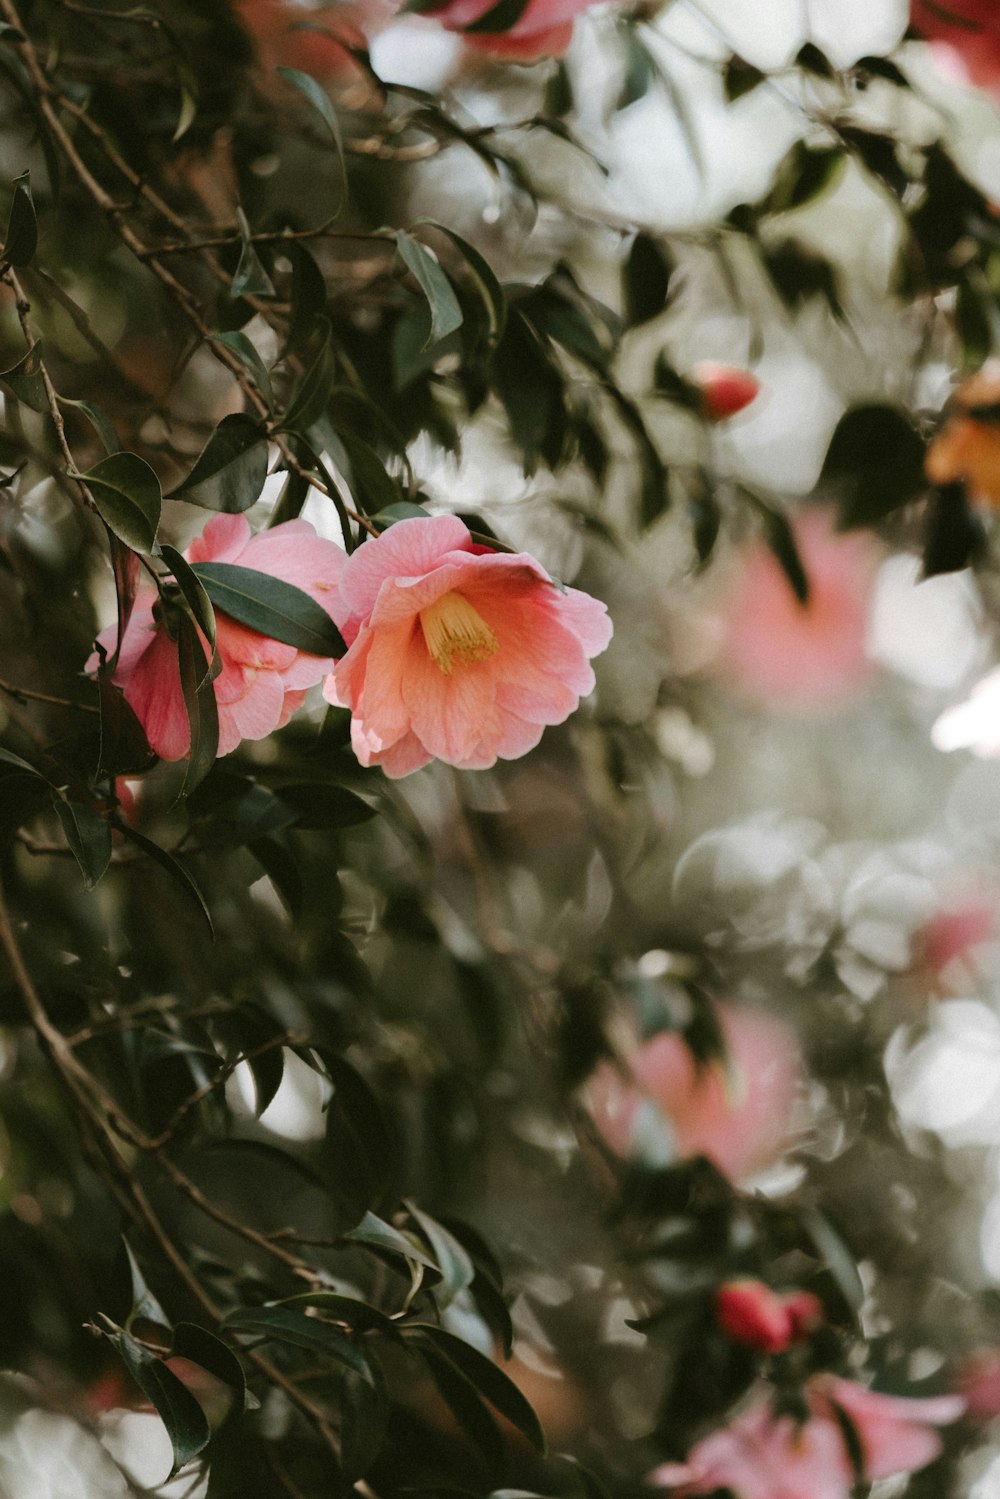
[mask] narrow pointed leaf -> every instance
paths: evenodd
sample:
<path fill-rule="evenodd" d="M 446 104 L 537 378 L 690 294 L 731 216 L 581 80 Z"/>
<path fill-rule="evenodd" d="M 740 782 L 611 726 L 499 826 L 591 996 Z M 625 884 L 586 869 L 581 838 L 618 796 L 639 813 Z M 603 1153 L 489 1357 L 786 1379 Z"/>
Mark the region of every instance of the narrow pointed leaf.
<path fill-rule="evenodd" d="M 152 1404 L 163 1422 L 173 1448 L 172 1472 L 176 1472 L 207 1446 L 211 1436 L 209 1423 L 199 1403 L 161 1359 L 125 1332 L 112 1336 L 110 1340 L 116 1347 L 133 1379 Z"/>
<path fill-rule="evenodd" d="M 210 341 L 221 345 L 238 358 L 251 376 L 259 392 L 267 402 L 269 409 L 273 410 L 274 400 L 269 374 L 257 350 L 249 338 L 243 333 L 237 330 L 210 335 Z"/>
<path fill-rule="evenodd" d="M 91 890 L 105 873 L 110 862 L 112 850 L 111 828 L 105 816 L 91 806 L 55 797 L 54 806 L 68 844 L 82 872 L 86 889 Z"/>
<path fill-rule="evenodd" d="M 179 860 L 154 842 L 127 825 L 121 824 L 119 829 L 127 839 L 138 847 L 163 869 L 195 903 L 208 927 L 210 935 L 214 938 L 214 926 L 209 908 L 199 887 L 189 872 Z"/>
<path fill-rule="evenodd" d="M 467 1378 L 487 1401 L 520 1431 L 543 1454 L 546 1449 L 546 1442 L 538 1418 L 530 1404 L 512 1380 L 491 1360 L 463 1340 L 432 1324 L 410 1324 L 402 1330 L 407 1338 L 416 1338 L 432 1346 Z"/>
<path fill-rule="evenodd" d="M 303 95 L 321 117 L 330 135 L 338 164 L 337 192 L 330 217 L 336 217 L 343 205 L 346 186 L 346 168 L 342 136 L 338 120 L 328 95 L 316 80 L 308 74 L 289 67 L 279 66 L 276 70 L 281 77 Z"/>
<path fill-rule="evenodd" d="M 431 315 L 430 332 L 424 346 L 428 347 L 457 329 L 463 323 L 463 314 L 455 292 L 445 272 L 426 247 L 403 230 L 396 232 L 396 244 L 403 262 L 416 279 L 427 299 Z"/>
<path fill-rule="evenodd" d="M 19 267 L 27 265 L 33 257 L 37 246 L 37 221 L 30 189 L 30 175 L 27 171 L 14 180 L 14 190 L 4 239 L 3 258 L 10 266 Z"/>
<path fill-rule="evenodd" d="M 203 585 L 215 608 L 262 635 L 289 644 L 314 655 L 339 657 L 345 653 L 346 646 L 333 620 L 310 595 L 283 580 L 246 568 L 219 562 L 194 563 L 191 568 Z"/>
<path fill-rule="evenodd" d="M 10 389 L 16 398 L 31 409 L 40 413 L 48 411 L 48 399 L 41 371 L 41 362 L 40 343 L 36 341 L 20 359 L 6 371 L 0 372 L 0 378 Z"/>

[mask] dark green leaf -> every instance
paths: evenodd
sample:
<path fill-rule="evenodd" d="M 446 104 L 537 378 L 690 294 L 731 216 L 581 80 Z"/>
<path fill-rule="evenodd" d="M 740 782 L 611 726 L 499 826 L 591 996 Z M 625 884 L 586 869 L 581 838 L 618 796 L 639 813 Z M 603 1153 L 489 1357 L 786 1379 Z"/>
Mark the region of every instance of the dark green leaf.
<path fill-rule="evenodd" d="M 330 1320 L 346 1323 L 354 1332 L 377 1331 L 394 1339 L 398 1337 L 397 1324 L 384 1314 L 359 1299 L 328 1291 L 311 1291 L 282 1300 L 281 1304 L 289 1306 L 312 1305 L 322 1310 Z"/>
<path fill-rule="evenodd" d="M 82 872 L 86 889 L 91 890 L 105 873 L 110 862 L 112 850 L 111 829 L 106 817 L 91 806 L 55 797 L 54 806 L 68 844 Z"/>
<path fill-rule="evenodd" d="M 799 553 L 793 530 L 786 515 L 749 490 L 741 489 L 741 493 L 759 516 L 763 525 L 765 541 L 782 569 L 796 598 L 801 605 L 808 605 L 810 588 L 809 581 Z M 713 1028 L 710 1038 L 714 1050 L 706 1053 L 706 1061 L 716 1054 L 720 1041 L 717 1028 Z M 703 1018 L 711 1018 L 706 1011 Z M 690 1045 L 692 1039 L 690 1034 L 687 1038 Z"/>
<path fill-rule="evenodd" d="M 474 1382 L 468 1379 L 464 1373 L 430 1341 L 422 1341 L 413 1345 L 422 1357 L 440 1394 L 450 1409 L 463 1433 L 481 1452 L 493 1474 L 500 1476 L 506 1469 L 506 1445 L 502 1435 Z"/>
<path fill-rule="evenodd" d="M 346 651 L 346 646 L 333 620 L 310 595 L 285 581 L 251 569 L 221 562 L 201 562 L 192 565 L 192 570 L 202 583 L 215 608 L 267 638 L 278 640 L 314 655 L 341 657 Z"/>
<path fill-rule="evenodd" d="M 639 232 L 633 241 L 624 268 L 624 293 L 626 316 L 629 326 L 635 326 L 656 316 L 665 308 L 671 278 L 675 265 L 673 260 L 652 236 Z"/>
<path fill-rule="evenodd" d="M 148 768 L 153 757 L 142 726 L 131 707 L 125 700 L 122 689 L 114 684 L 106 671 L 100 671 L 97 679 L 100 713 L 100 745 L 99 770 L 101 774 L 114 776 L 140 772 Z"/>
<path fill-rule="evenodd" d="M 270 410 L 274 410 L 274 400 L 268 371 L 254 345 L 244 333 L 237 330 L 210 335 L 210 341 L 220 344 L 240 360 L 252 378 L 259 392 L 265 400 Z"/>
<path fill-rule="evenodd" d="M 119 829 L 127 839 L 136 845 L 166 872 L 195 903 L 207 925 L 210 935 L 214 938 L 214 927 L 209 909 L 197 884 L 189 872 L 180 861 L 161 847 L 126 824 L 120 824 Z"/>
<path fill-rule="evenodd" d="M 102 460 L 93 468 L 82 474 L 71 471 L 73 477 L 81 478 L 91 491 L 96 507 L 111 531 L 132 550 L 147 554 L 152 551 L 160 516 L 162 498 L 159 480 L 150 466 L 137 455 L 127 452 L 118 452 Z"/>
<path fill-rule="evenodd" d="M 871 405 L 853 408 L 842 417 L 834 433 L 824 463 L 819 485 L 834 486 L 841 492 L 840 525 L 845 528 L 872 524 L 922 494 L 927 487 L 923 471 L 924 443 L 905 413 L 893 407 Z"/>
<path fill-rule="evenodd" d="M 734 53 L 727 61 L 723 69 L 723 85 L 727 100 L 733 102 L 749 93 L 765 80 L 767 74 Z"/>
<path fill-rule="evenodd" d="M 279 66 L 276 70 L 278 74 L 303 95 L 321 117 L 331 137 L 338 164 L 338 191 L 330 217 L 336 217 L 343 205 L 346 193 L 346 169 L 342 137 L 338 120 L 328 95 L 318 82 L 308 74 L 289 67 Z"/>
<path fill-rule="evenodd" d="M 491 267 L 478 250 L 446 225 L 428 220 L 430 224 L 448 237 L 466 260 L 470 276 L 483 302 L 487 315 L 490 345 L 495 344 L 502 335 L 506 320 L 506 300 L 500 283 Z"/>
<path fill-rule="evenodd" d="M 969 504 L 963 484 L 959 482 L 944 487 L 930 495 L 924 535 L 923 576 L 928 577 L 963 569 L 985 553 L 986 539 L 982 521 Z"/>
<path fill-rule="evenodd" d="M 845 151 L 835 148 L 813 148 L 799 140 L 789 151 L 778 166 L 774 184 L 764 204 L 764 211 L 769 214 L 789 211 L 812 201 L 827 189 L 841 173 L 846 159 Z"/>
<path fill-rule="evenodd" d="M 240 256 L 229 293 L 234 299 L 246 295 L 264 298 L 273 298 L 276 294 L 273 284 L 253 244 L 248 223 L 242 209 L 237 209 L 237 222 L 239 227 L 242 247 Z"/>
<path fill-rule="evenodd" d="M 231 1330 L 285 1343 L 331 1359 L 370 1380 L 370 1367 L 363 1353 L 341 1328 L 319 1317 L 311 1317 L 289 1306 L 283 1304 L 240 1309 L 227 1315 L 222 1324 Z"/>
<path fill-rule="evenodd" d="M 268 451 L 260 423 L 254 417 L 241 413 L 235 413 L 222 418 L 186 479 L 166 497 L 180 498 L 206 509 L 224 513 L 240 513 L 250 508 L 260 496 L 267 475 Z"/>
<path fill-rule="evenodd" d="M 416 279 L 427 299 L 431 316 L 430 332 L 425 347 L 443 338 L 461 326 L 463 319 L 462 309 L 445 272 L 426 247 L 403 230 L 396 232 L 396 244 L 403 262 Z"/>
<path fill-rule="evenodd" d="M 440 1287 L 435 1288 L 435 1298 L 440 1308 L 444 1308 L 462 1291 L 472 1285 L 476 1272 L 470 1256 L 456 1238 L 441 1224 L 417 1208 L 414 1204 L 407 1202 L 406 1206 L 430 1245 L 439 1266 L 442 1278 Z"/>
<path fill-rule="evenodd" d="M 187 607 L 213 652 L 216 641 L 216 622 L 211 600 L 197 576 L 181 553 L 167 543 L 160 547 L 160 554 L 180 589 Z"/>
<path fill-rule="evenodd" d="M 0 746 L 0 762 L 11 765 L 39 779 L 46 779 L 41 772 L 20 756 Z"/>
<path fill-rule="evenodd" d="M 324 412 L 329 401 L 336 374 L 336 367 L 331 348 L 331 329 L 327 320 L 322 318 L 320 329 L 320 345 L 311 365 L 305 372 L 292 397 L 291 402 L 281 424 L 281 430 L 305 433 Z"/>
<path fill-rule="evenodd" d="M 40 413 L 48 411 L 48 398 L 41 370 L 41 362 L 40 343 L 36 341 L 26 353 L 9 369 L 0 373 L 0 378 L 10 389 L 16 398 L 31 409 Z"/>
<path fill-rule="evenodd" d="M 153 1405 L 163 1422 L 173 1448 L 172 1474 L 205 1449 L 211 1437 L 208 1421 L 199 1403 L 159 1357 L 145 1348 L 127 1333 L 122 1332 L 111 1336 L 110 1340 L 116 1347 L 133 1379 Z"/>
<path fill-rule="evenodd" d="M 530 0 L 497 0 L 477 20 L 462 28 L 471 34 L 481 34 L 494 35 L 503 33 L 512 29 L 522 17 L 527 9 Z"/>
<path fill-rule="evenodd" d="M 95 403 L 84 400 L 73 400 L 59 395 L 59 404 L 81 411 L 96 431 L 107 454 L 111 455 L 122 450 L 113 426 L 105 414 Z"/>
<path fill-rule="evenodd" d="M 343 1380 L 340 1390 L 340 1460 L 345 1477 L 349 1483 L 361 1478 L 368 1470 L 379 1454 L 386 1435 L 389 1411 L 389 1400 L 384 1378 L 378 1365 L 371 1359 L 369 1367 L 374 1378 L 364 1378 L 350 1371 Z"/>
<path fill-rule="evenodd" d="M 206 776 L 217 758 L 219 738 L 218 706 L 212 676 L 212 648 L 206 650 L 194 621 L 185 614 L 179 621 L 177 639 L 179 672 L 185 709 L 190 729 L 190 746 L 181 796 L 188 795 Z"/>
<path fill-rule="evenodd" d="M 373 517 L 374 521 L 383 529 L 401 520 L 416 518 L 430 518 L 431 514 L 424 506 L 408 501 L 401 501 L 388 506 Z"/>
<path fill-rule="evenodd" d="M 14 190 L 4 239 L 3 258 L 8 265 L 19 267 L 27 265 L 33 257 L 37 246 L 37 221 L 30 189 L 30 174 L 26 171 L 14 180 Z"/>
<path fill-rule="evenodd" d="M 255 1408 L 258 1402 L 248 1391 L 243 1367 L 233 1350 L 214 1334 L 199 1326 L 188 1322 L 180 1322 L 175 1326 L 171 1355 L 186 1358 L 229 1386 L 236 1393 L 235 1410 Z"/>
<path fill-rule="evenodd" d="M 348 476 L 357 506 L 370 515 L 401 501 L 398 481 L 388 473 L 383 462 L 372 448 L 362 439 L 342 428 L 337 428 L 337 435 L 346 455 L 349 466 Z"/>
<path fill-rule="evenodd" d="M 170 1331 L 171 1323 L 161 1305 L 151 1292 L 127 1241 L 123 1237 L 122 1242 L 129 1271 L 131 1287 L 131 1304 L 129 1314 L 125 1324 L 125 1330 L 129 1332 L 136 1321 L 150 1323 Z"/>
<path fill-rule="evenodd" d="M 384 1250 L 436 1271 L 440 1267 L 408 1237 L 369 1211 L 367 1211 L 359 1223 L 345 1234 L 345 1238 L 360 1244 Z"/>
<path fill-rule="evenodd" d="M 355 793 L 335 784 L 322 782 L 282 785 L 276 792 L 278 798 L 296 811 L 295 821 L 297 826 L 308 829 L 318 829 L 356 826 L 372 819 L 377 811 Z"/>
<path fill-rule="evenodd" d="M 463 1340 L 432 1324 L 410 1324 L 403 1329 L 406 1338 L 417 1338 L 431 1345 L 463 1374 L 489 1403 L 525 1436 L 543 1455 L 546 1450 L 545 1437 L 535 1412 L 520 1390 L 495 1363 Z"/>
<path fill-rule="evenodd" d="M 291 315 L 287 340 L 283 354 L 296 353 L 308 344 L 310 338 L 327 323 L 327 291 L 325 279 L 313 256 L 303 244 L 291 241 L 281 247 L 283 253 L 288 255 L 292 263 Z"/>
<path fill-rule="evenodd" d="M 294 921 L 300 916 L 304 907 L 305 888 L 300 869 L 294 857 L 284 843 L 273 837 L 258 837 L 246 846 L 261 866 Z"/>

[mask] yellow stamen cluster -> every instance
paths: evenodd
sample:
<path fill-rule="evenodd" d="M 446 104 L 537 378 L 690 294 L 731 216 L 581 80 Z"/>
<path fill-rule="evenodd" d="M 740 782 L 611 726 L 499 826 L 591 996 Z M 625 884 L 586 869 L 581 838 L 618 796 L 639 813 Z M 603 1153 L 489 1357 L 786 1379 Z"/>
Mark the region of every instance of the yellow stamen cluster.
<path fill-rule="evenodd" d="M 499 647 L 496 636 L 472 605 L 459 593 L 453 591 L 445 594 L 421 611 L 419 618 L 427 649 L 435 663 L 444 675 L 450 676 L 456 664 L 466 665 L 488 659 L 495 654 Z"/>

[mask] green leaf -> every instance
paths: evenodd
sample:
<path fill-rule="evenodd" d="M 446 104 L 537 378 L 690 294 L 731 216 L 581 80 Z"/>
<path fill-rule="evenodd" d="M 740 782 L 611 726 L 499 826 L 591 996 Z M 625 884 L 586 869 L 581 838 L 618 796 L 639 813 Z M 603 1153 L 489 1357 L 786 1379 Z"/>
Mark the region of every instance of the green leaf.
<path fill-rule="evenodd" d="M 416 1344 L 416 1350 L 422 1356 L 440 1394 L 450 1409 L 463 1433 L 479 1449 L 492 1472 L 498 1476 L 505 1471 L 507 1454 L 504 1438 L 475 1384 L 448 1358 L 433 1343 L 422 1341 Z"/>
<path fill-rule="evenodd" d="M 317 81 L 308 74 L 289 67 L 280 66 L 275 70 L 283 79 L 300 92 L 320 115 L 331 136 L 338 164 L 338 179 L 336 199 L 330 217 L 336 217 L 342 209 L 346 196 L 347 181 L 343 142 L 338 119 L 327 94 Z"/>
<path fill-rule="evenodd" d="M 222 1324 L 230 1330 L 288 1344 L 331 1359 L 367 1379 L 371 1378 L 370 1367 L 364 1355 L 341 1328 L 318 1317 L 311 1317 L 285 1304 L 274 1304 L 253 1308 L 244 1308 L 228 1314 Z"/>
<path fill-rule="evenodd" d="M 396 1323 L 383 1313 L 359 1299 L 328 1291 L 311 1291 L 284 1299 L 280 1304 L 289 1306 L 310 1305 L 320 1308 L 332 1320 L 346 1323 L 354 1332 L 377 1331 L 396 1340 L 399 1335 Z"/>
<path fill-rule="evenodd" d="M 509 1377 L 491 1360 L 461 1339 L 432 1324 L 407 1324 L 402 1330 L 406 1338 L 416 1337 L 432 1346 L 464 1375 L 487 1401 L 514 1426 L 544 1455 L 547 1445 L 539 1420 L 529 1402 Z"/>
<path fill-rule="evenodd" d="M 442 1280 L 441 1286 L 435 1289 L 435 1298 L 440 1308 L 444 1308 L 462 1291 L 472 1285 L 476 1272 L 472 1259 L 461 1244 L 444 1226 L 409 1202 L 405 1202 L 405 1206 L 417 1223 L 432 1249 L 441 1272 Z"/>
<path fill-rule="evenodd" d="M 183 555 L 168 543 L 160 546 L 160 555 L 169 568 L 174 579 L 194 620 L 214 653 L 216 641 L 216 621 L 211 601 L 201 582 Z M 213 669 L 209 666 L 208 673 Z"/>
<path fill-rule="evenodd" d="M 131 1306 L 125 1325 L 125 1330 L 130 1331 L 134 1322 L 140 1321 L 151 1323 L 169 1331 L 171 1327 L 170 1321 L 162 1307 L 149 1288 L 127 1240 L 123 1237 L 122 1242 L 129 1271 L 131 1286 Z"/>
<path fill-rule="evenodd" d="M 0 762 L 9 764 L 41 780 L 47 780 L 41 772 L 20 756 L 0 746 Z"/>
<path fill-rule="evenodd" d="M 498 0 L 474 22 L 462 28 L 470 34 L 483 34 L 492 35 L 504 33 L 512 29 L 522 17 L 527 9 L 531 0 Z"/>
<path fill-rule="evenodd" d="M 186 614 L 179 619 L 177 642 L 179 672 L 185 709 L 190 729 L 190 749 L 180 796 L 189 795 L 208 773 L 217 759 L 219 738 L 218 707 L 212 677 L 212 648 L 206 652 L 194 621 Z"/>
<path fill-rule="evenodd" d="M 310 595 L 285 581 L 251 569 L 221 562 L 194 563 L 191 568 L 203 585 L 215 608 L 267 638 L 278 640 L 314 655 L 341 657 L 346 651 L 346 646 L 334 621 Z"/>
<path fill-rule="evenodd" d="M 760 518 L 763 525 L 765 541 L 785 575 L 798 602 L 804 606 L 808 604 L 810 593 L 809 580 L 799 553 L 794 533 L 787 516 L 753 492 L 741 486 L 739 491 Z"/>
<path fill-rule="evenodd" d="M 431 1258 L 408 1237 L 368 1210 L 359 1223 L 344 1235 L 346 1239 L 399 1256 L 437 1272 L 439 1268 L 436 1262 Z"/>
<path fill-rule="evenodd" d="M 295 921 L 302 913 L 305 902 L 305 886 L 298 863 L 283 841 L 271 836 L 256 837 L 247 847 L 268 877 L 291 918 Z"/>
<path fill-rule="evenodd" d="M 331 346 L 331 329 L 328 319 L 319 319 L 320 342 L 318 351 L 293 394 L 290 405 L 281 421 L 280 430 L 300 432 L 304 434 L 323 413 L 329 400 L 336 374 L 336 368 Z"/>
<path fill-rule="evenodd" d="M 506 298 L 500 283 L 492 268 L 477 249 L 448 226 L 432 220 L 422 220 L 448 237 L 465 259 L 472 280 L 486 308 L 490 346 L 495 345 L 502 335 L 506 320 L 507 310 Z"/>
<path fill-rule="evenodd" d="M 143 728 L 134 712 L 125 699 L 121 688 L 115 685 L 106 671 L 100 671 L 97 678 L 98 695 L 100 711 L 100 739 L 99 774 L 114 776 L 140 772 L 148 768 L 153 758 Z"/>
<path fill-rule="evenodd" d="M 30 174 L 26 171 L 14 180 L 14 191 L 4 238 L 3 259 L 9 266 L 19 267 L 27 265 L 34 256 L 37 246 L 37 221 L 30 189 Z"/>
<path fill-rule="evenodd" d="M 248 337 L 239 330 L 209 335 L 209 341 L 220 344 L 239 359 L 244 365 L 261 395 L 267 403 L 269 410 L 274 410 L 274 398 L 268 371 L 256 348 Z"/>
<path fill-rule="evenodd" d="M 397 480 L 388 473 L 381 459 L 369 444 L 352 432 L 337 428 L 337 437 L 344 450 L 349 466 L 348 476 L 353 494 L 359 508 L 370 514 L 380 511 L 400 501 L 400 488 Z"/>
<path fill-rule="evenodd" d="M 842 494 L 839 522 L 844 529 L 871 524 L 920 496 L 928 487 L 923 470 L 924 444 L 905 412 L 882 404 L 857 407 L 847 412 L 838 424 L 828 449 L 819 483 L 821 487 L 836 487 Z"/>
<path fill-rule="evenodd" d="M 219 1338 L 196 1324 L 181 1322 L 175 1326 L 171 1355 L 185 1358 L 196 1364 L 233 1389 L 236 1395 L 234 1410 L 255 1409 L 259 1402 L 248 1390 L 242 1364 L 231 1348 Z"/>
<path fill-rule="evenodd" d="M 276 297 L 275 288 L 259 257 L 251 239 L 250 228 L 242 209 L 238 208 L 236 214 L 242 245 L 241 252 L 230 290 L 231 297 L 235 299 L 245 295 L 266 298 Z"/>
<path fill-rule="evenodd" d="M 111 455 L 122 450 L 113 426 L 107 416 L 95 403 L 80 399 L 70 399 L 60 395 L 58 399 L 60 405 L 81 411 L 95 430 L 107 454 Z"/>
<path fill-rule="evenodd" d="M 41 370 L 41 344 L 37 340 L 18 361 L 6 371 L 0 372 L 0 380 L 6 383 L 16 398 L 31 409 L 39 413 L 48 412 L 48 398 Z"/>
<path fill-rule="evenodd" d="M 144 1347 L 125 1331 L 110 1336 L 134 1381 L 151 1402 L 164 1424 L 173 1448 L 172 1475 L 206 1448 L 211 1437 L 209 1422 L 196 1399 L 158 1356 Z"/>
<path fill-rule="evenodd" d="M 624 285 L 626 318 L 630 327 L 647 322 L 665 309 L 675 262 L 651 235 L 640 232 L 635 236 L 624 267 Z"/>
<path fill-rule="evenodd" d="M 349 1483 L 362 1477 L 378 1456 L 386 1435 L 389 1411 L 389 1399 L 384 1376 L 373 1358 L 370 1365 L 374 1379 L 365 1379 L 352 1372 L 345 1377 L 340 1390 L 340 1460 L 345 1477 Z"/>
<path fill-rule="evenodd" d="M 932 493 L 928 503 L 924 532 L 922 577 L 926 578 L 963 569 L 986 553 L 986 538 L 982 521 L 969 503 L 962 482 L 956 482 Z"/>
<path fill-rule="evenodd" d="M 767 74 L 734 53 L 727 61 L 723 69 L 723 85 L 727 101 L 731 103 L 749 93 L 765 80 Z"/>
<path fill-rule="evenodd" d="M 415 518 L 431 518 L 431 512 L 422 505 L 408 501 L 400 501 L 386 507 L 372 518 L 376 524 L 385 529 L 401 520 Z"/>
<path fill-rule="evenodd" d="M 82 479 L 88 487 L 99 512 L 111 531 L 132 550 L 147 554 L 153 550 L 161 510 L 162 498 L 160 483 L 154 471 L 143 459 L 130 452 L 118 452 L 102 460 L 93 468 L 83 473 L 70 470 L 71 477 Z"/>
<path fill-rule="evenodd" d="M 65 836 L 84 877 L 85 888 L 90 891 L 105 873 L 110 862 L 112 850 L 111 828 L 106 818 L 93 807 L 59 797 L 54 797 L 54 806 Z"/>
<path fill-rule="evenodd" d="M 281 786 L 276 789 L 276 797 L 296 812 L 295 821 L 297 826 L 307 829 L 325 829 L 357 826 L 370 820 L 377 815 L 376 809 L 354 792 L 344 787 L 328 782 L 309 782 L 299 784 L 295 783 Z"/>
<path fill-rule="evenodd" d="M 430 331 L 425 347 L 443 338 L 461 326 L 463 319 L 462 310 L 448 277 L 438 262 L 426 247 L 403 230 L 398 230 L 395 237 L 400 255 L 407 268 L 414 276 L 427 299 L 431 315 Z"/>
<path fill-rule="evenodd" d="M 180 861 L 157 844 L 126 824 L 119 824 L 119 831 L 165 871 L 195 903 L 207 926 L 214 941 L 214 926 L 209 909 L 200 889 L 192 876 Z"/>
<path fill-rule="evenodd" d="M 241 513 L 251 507 L 261 495 L 267 475 L 268 449 L 260 423 L 248 414 L 235 413 L 222 418 L 186 479 L 166 497 L 172 499 L 178 498 L 206 509 L 229 514 Z"/>

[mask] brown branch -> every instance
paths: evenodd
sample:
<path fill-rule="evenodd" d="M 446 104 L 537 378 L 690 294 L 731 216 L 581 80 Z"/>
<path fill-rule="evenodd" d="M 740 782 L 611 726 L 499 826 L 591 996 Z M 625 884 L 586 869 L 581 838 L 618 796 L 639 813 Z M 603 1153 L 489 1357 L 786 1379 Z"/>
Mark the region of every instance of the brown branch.
<path fill-rule="evenodd" d="M 99 713 L 99 708 L 91 704 L 83 703 L 31 689 L 20 687 L 0 678 L 0 691 L 5 692 L 18 702 L 36 701 L 71 709 L 92 713 Z"/>

